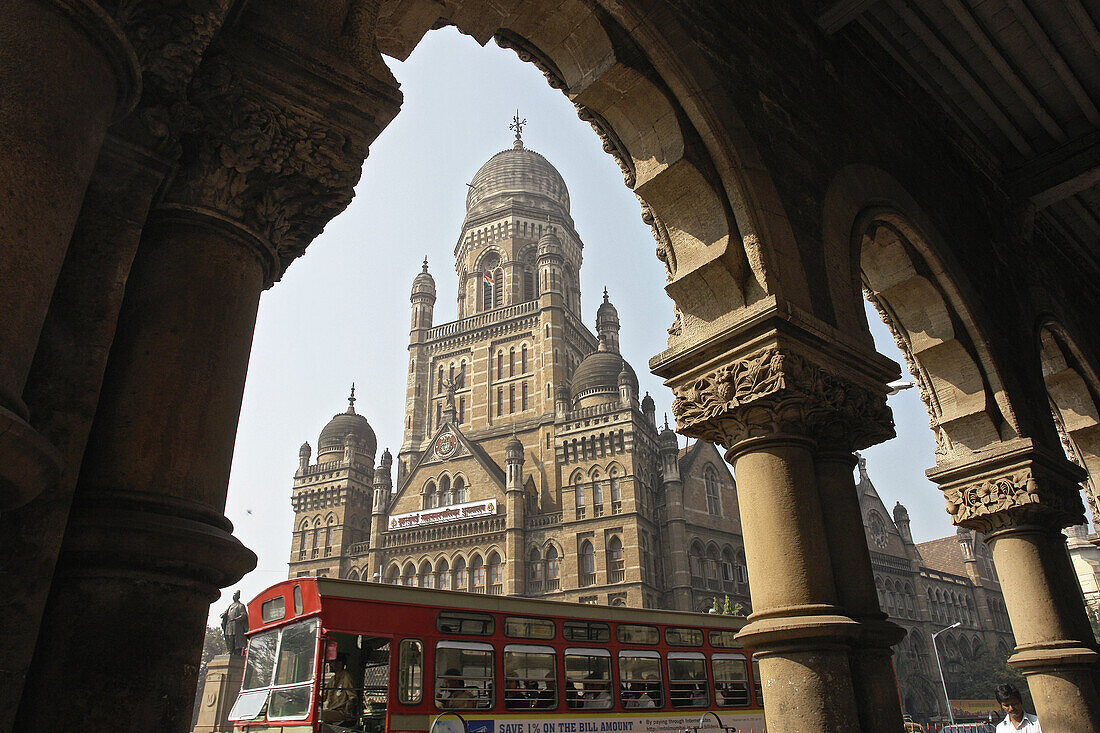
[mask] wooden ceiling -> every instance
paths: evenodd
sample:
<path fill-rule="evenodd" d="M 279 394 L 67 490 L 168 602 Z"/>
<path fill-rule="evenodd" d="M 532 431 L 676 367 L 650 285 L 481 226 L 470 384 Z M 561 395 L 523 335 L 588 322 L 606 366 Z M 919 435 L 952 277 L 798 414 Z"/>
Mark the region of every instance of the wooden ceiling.
<path fill-rule="evenodd" d="M 853 29 L 862 28 L 968 132 L 974 145 L 992 160 L 1009 192 L 1031 200 L 1038 212 L 1095 258 L 1100 251 L 1100 0 L 840 0 L 822 4 L 816 22 L 827 33 L 867 37 Z"/>

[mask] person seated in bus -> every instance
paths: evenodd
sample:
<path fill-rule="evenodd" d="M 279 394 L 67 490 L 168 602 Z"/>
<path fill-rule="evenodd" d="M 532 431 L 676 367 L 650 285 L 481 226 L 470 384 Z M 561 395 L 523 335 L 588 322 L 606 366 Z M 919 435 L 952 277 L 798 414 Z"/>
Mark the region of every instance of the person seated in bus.
<path fill-rule="evenodd" d="M 533 698 L 530 692 L 522 681 L 518 677 L 518 672 L 514 671 L 509 671 L 505 679 L 505 687 L 504 696 L 505 706 L 510 709 L 528 709 L 532 708 Z"/>
<path fill-rule="evenodd" d="M 439 682 L 439 691 L 437 695 L 437 703 L 441 708 L 450 710 L 461 709 L 469 709 L 475 707 L 475 700 L 470 691 L 466 689 L 458 669 L 450 667 Z"/>
<path fill-rule="evenodd" d="M 326 681 L 325 688 L 325 696 L 322 702 L 321 719 L 325 723 L 343 724 L 353 721 L 356 717 L 358 696 L 355 682 L 346 668 L 347 654 L 338 654 L 335 660 L 330 663 L 332 674 Z"/>
<path fill-rule="evenodd" d="M 625 686 L 627 690 L 623 695 L 624 707 L 637 709 L 658 707 L 656 701 L 659 695 L 654 677 L 651 673 L 642 678 L 646 681 L 629 683 Z"/>
<path fill-rule="evenodd" d="M 692 696 L 692 706 L 705 706 L 709 704 L 709 698 L 707 692 L 705 683 L 701 682 L 697 682 Z"/>
<path fill-rule="evenodd" d="M 610 707 L 612 702 L 610 693 L 608 689 L 608 682 L 600 678 L 594 673 L 590 673 L 586 678 L 584 684 L 585 688 L 582 707 L 585 709 L 605 709 Z"/>
<path fill-rule="evenodd" d="M 748 703 L 748 691 L 745 683 L 731 682 L 723 682 L 716 685 L 716 689 L 719 705 L 743 705 Z"/>

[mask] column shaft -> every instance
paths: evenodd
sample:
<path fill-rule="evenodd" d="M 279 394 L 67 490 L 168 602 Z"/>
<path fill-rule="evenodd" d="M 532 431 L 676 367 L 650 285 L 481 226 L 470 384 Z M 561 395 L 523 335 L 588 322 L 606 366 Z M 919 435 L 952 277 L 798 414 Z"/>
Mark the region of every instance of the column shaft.
<path fill-rule="evenodd" d="M 994 557 L 1017 645 L 1009 663 L 1025 674 L 1043 730 L 1053 733 L 1094 733 L 1100 730 L 1100 698 L 1097 687 L 1097 661 L 1096 643 L 1088 620 L 1079 586 L 1066 549 L 1065 537 L 1055 529 L 1025 526 L 993 533 L 986 538 Z"/>
<path fill-rule="evenodd" d="M 209 603 L 217 598 L 218 588 L 233 582 L 255 565 L 255 556 L 236 541 L 222 511 L 256 312 L 265 273 L 238 229 L 186 214 L 148 224 L 132 268 L 63 547 L 17 723 L 21 730 L 71 729 L 117 731 L 119 710 L 126 710 L 129 726 L 136 730 L 183 731 L 189 726 L 199 644 Z M 65 688 L 67 705 L 54 705 L 57 689 Z M 117 671 L 111 675 L 101 673 L 106 662 Z"/>
<path fill-rule="evenodd" d="M 847 451 L 817 453 L 816 469 L 825 530 L 833 567 L 845 569 L 835 574 L 838 600 L 851 618 L 860 623 L 860 635 L 851 654 L 853 681 L 862 730 L 866 733 L 890 732 L 902 729 L 902 712 L 890 646 L 899 642 L 906 632 L 888 620 L 879 605 L 853 473 L 856 457 Z"/>
<path fill-rule="evenodd" d="M 4 312 L 0 322 L 0 478 L 0 511 L 24 504 L 57 478 L 60 459 L 49 443 L 27 423 L 28 415 L 22 394 L 44 320 L 96 157 L 112 117 L 129 109 L 139 86 L 137 63 L 130 46 L 110 18 L 91 0 L 48 2 L 41 0 L 12 0 L 4 4 L 4 21 L 0 26 L 0 151 L 0 245 L 0 290 L 4 295 Z"/>
<path fill-rule="evenodd" d="M 858 625 L 838 613 L 834 576 L 818 495 L 811 442 L 802 438 L 776 436 L 746 440 L 734 446 L 726 456 L 733 459 L 738 485 L 739 501 L 754 611 L 740 636 L 759 658 L 769 730 L 775 733 L 804 733 L 809 730 L 840 733 L 861 730 L 852 681 L 848 645 L 858 632 Z"/>

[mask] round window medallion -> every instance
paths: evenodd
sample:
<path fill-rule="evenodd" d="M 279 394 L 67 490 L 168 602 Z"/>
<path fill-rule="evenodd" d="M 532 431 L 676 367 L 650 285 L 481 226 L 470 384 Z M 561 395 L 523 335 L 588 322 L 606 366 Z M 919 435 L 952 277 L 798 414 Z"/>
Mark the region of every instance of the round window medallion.
<path fill-rule="evenodd" d="M 445 459 L 450 457 L 456 452 L 458 445 L 457 437 L 452 433 L 448 432 L 440 436 L 436 443 L 435 450 L 435 455 L 440 458 Z"/>

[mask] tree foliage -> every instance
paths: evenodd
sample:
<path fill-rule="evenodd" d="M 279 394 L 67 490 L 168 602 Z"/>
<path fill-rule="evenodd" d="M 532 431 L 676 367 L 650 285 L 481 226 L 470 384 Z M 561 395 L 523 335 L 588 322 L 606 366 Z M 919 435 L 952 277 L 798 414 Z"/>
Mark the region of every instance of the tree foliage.
<path fill-rule="evenodd" d="M 948 689 L 952 699 L 992 699 L 997 686 L 1003 684 L 1011 684 L 1019 689 L 1024 698 L 1025 705 L 1031 706 L 1030 694 L 1024 677 L 1007 665 L 1007 658 L 999 654 L 991 646 L 978 642 L 969 658 L 957 661 L 945 666 L 945 676 Z"/>
<path fill-rule="evenodd" d="M 743 607 L 741 603 L 732 603 L 727 593 L 724 599 L 719 599 L 716 595 L 713 599 L 713 604 L 712 609 L 714 613 L 722 615 L 734 615 L 738 616 L 743 615 Z"/>
<path fill-rule="evenodd" d="M 228 652 L 221 628 L 206 627 L 204 637 L 193 710 L 192 729 L 196 723 L 209 663 L 214 657 Z"/>

